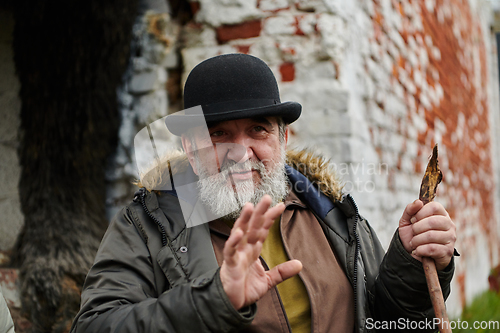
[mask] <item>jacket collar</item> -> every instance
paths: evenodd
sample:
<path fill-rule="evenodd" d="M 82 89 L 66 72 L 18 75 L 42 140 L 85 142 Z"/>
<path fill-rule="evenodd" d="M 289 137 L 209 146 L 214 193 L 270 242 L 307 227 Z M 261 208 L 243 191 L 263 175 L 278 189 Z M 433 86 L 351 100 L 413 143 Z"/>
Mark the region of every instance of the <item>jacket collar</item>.
<path fill-rule="evenodd" d="M 297 193 L 297 197 L 299 198 L 316 213 L 319 217 L 324 218 L 334 207 L 333 202 L 324 194 L 305 176 L 301 173 L 295 169 L 287 165 L 285 168 L 287 174 L 290 181 L 290 185 L 295 193 Z"/>

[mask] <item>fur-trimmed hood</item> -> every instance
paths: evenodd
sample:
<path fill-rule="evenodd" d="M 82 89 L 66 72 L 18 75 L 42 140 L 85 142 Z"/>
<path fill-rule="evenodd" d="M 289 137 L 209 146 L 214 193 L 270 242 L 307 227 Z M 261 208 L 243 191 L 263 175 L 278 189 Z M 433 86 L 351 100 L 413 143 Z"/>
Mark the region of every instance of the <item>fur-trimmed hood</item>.
<path fill-rule="evenodd" d="M 324 158 L 306 150 L 301 151 L 289 150 L 287 153 L 287 164 L 305 176 L 325 195 L 333 201 L 340 201 L 342 197 L 342 191 L 343 185 L 333 169 L 329 164 L 330 160 Z M 162 189 L 170 184 L 170 177 L 165 177 L 164 170 L 168 170 L 173 174 L 181 173 L 187 171 L 190 167 L 188 159 L 186 155 L 183 151 L 178 150 L 173 152 L 166 156 L 147 172 L 136 183 L 140 188 L 144 187 L 149 191 Z"/>

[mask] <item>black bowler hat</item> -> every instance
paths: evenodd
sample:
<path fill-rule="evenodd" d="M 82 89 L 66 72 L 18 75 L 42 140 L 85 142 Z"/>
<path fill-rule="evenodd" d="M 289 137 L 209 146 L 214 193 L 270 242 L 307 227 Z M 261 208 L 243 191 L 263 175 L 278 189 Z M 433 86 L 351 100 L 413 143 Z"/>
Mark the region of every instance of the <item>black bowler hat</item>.
<path fill-rule="evenodd" d="M 272 72 L 265 62 L 253 56 L 242 54 L 225 54 L 208 59 L 197 65 L 190 73 L 186 81 L 184 89 L 184 114 L 173 114 L 167 117 L 165 122 L 170 132 L 179 136 L 195 124 L 199 124 L 199 114 L 190 114 L 190 108 L 201 105 L 205 121 L 209 123 L 246 118 L 268 116 L 280 116 L 287 125 L 298 119 L 301 113 L 301 105 L 296 102 L 287 102 L 281 103 L 277 82 Z"/>

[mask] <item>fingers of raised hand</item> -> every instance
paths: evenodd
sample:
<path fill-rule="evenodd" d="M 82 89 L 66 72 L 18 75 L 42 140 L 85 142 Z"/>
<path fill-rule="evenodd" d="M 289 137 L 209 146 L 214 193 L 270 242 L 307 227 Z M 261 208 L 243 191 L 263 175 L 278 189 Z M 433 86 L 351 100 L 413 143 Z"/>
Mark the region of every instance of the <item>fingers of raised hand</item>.
<path fill-rule="evenodd" d="M 266 218 L 271 221 L 271 222 L 275 220 L 282 214 L 285 209 L 285 205 L 284 203 L 280 203 L 275 206 L 269 209 L 266 214 Z M 270 223 L 269 226 L 272 225 L 272 223 Z"/>
<path fill-rule="evenodd" d="M 233 266 L 238 263 L 237 256 L 237 249 L 240 244 L 243 240 L 244 236 L 244 232 L 240 227 L 234 228 L 233 226 L 230 236 L 226 242 L 223 251 L 224 256 L 224 260 L 228 265 Z"/>
<path fill-rule="evenodd" d="M 264 223 L 266 219 L 266 214 L 269 209 L 271 202 L 271 197 L 266 194 L 256 206 L 254 211 L 251 217 L 248 232 L 247 239 L 248 237 L 248 243 L 253 244 L 257 243 L 261 239 L 264 232 L 265 231 L 263 227 Z"/>
<path fill-rule="evenodd" d="M 237 250 L 240 249 L 241 250 L 246 245 L 247 239 L 246 235 L 248 228 L 249 222 L 253 213 L 254 209 L 253 205 L 251 203 L 247 203 L 243 208 L 239 218 L 238 218 L 233 227 L 230 235 L 225 245 L 223 250 L 225 261 L 230 265 L 236 265 L 237 257 Z"/>
<path fill-rule="evenodd" d="M 272 225 L 276 218 L 278 218 L 282 213 L 285 207 L 283 203 L 278 203 L 275 207 L 269 208 L 272 200 L 269 195 L 265 195 L 256 207 L 250 223 L 248 239 L 248 242 L 253 244 L 259 242 L 263 243 L 267 237 L 269 229 Z"/>
<path fill-rule="evenodd" d="M 251 203 L 247 203 L 243 208 L 240 216 L 235 223 L 232 229 L 231 235 L 226 243 L 224 254 L 225 258 L 237 255 L 237 251 L 243 251 L 246 249 L 245 253 L 253 258 L 255 253 L 260 254 L 261 247 L 268 234 L 269 229 L 275 220 L 284 210 L 284 204 L 281 203 L 270 209 L 269 207 L 272 201 L 269 195 L 265 195 L 261 201 L 254 207 Z M 253 245 L 251 248 L 246 245 Z"/>
<path fill-rule="evenodd" d="M 241 229 L 244 233 L 246 233 L 250 223 L 250 221 L 255 209 L 252 203 L 246 203 L 243 207 L 242 211 L 239 217 L 233 226 L 233 230 L 237 228 Z"/>
<path fill-rule="evenodd" d="M 272 269 L 266 272 L 268 281 L 268 287 L 269 289 L 289 278 L 294 276 L 300 272 L 302 268 L 302 263 L 297 260 L 290 260 L 276 266 Z"/>

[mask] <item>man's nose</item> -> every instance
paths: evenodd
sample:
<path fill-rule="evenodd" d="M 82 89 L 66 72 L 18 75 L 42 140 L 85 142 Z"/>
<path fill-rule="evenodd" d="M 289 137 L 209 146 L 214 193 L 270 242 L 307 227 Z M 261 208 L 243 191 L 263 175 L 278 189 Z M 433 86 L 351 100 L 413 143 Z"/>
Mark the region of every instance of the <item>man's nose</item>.
<path fill-rule="evenodd" d="M 248 160 L 253 157 L 253 151 L 250 142 L 247 140 L 239 140 L 236 142 L 228 143 L 228 149 L 227 153 L 226 158 L 231 160 L 237 163 L 242 163 Z"/>

